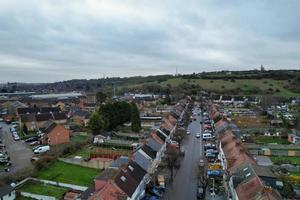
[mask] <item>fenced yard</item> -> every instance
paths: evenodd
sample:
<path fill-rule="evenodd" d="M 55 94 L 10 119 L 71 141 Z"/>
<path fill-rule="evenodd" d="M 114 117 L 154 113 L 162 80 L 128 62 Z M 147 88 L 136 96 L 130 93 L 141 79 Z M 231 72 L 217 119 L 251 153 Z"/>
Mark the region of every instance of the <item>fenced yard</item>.
<path fill-rule="evenodd" d="M 58 161 L 46 169 L 44 169 L 38 172 L 36 177 L 39 179 L 49 180 L 54 181 L 65 183 L 73 184 L 83 186 L 88 186 L 93 182 L 93 178 L 100 173 L 100 170 L 80 166 L 66 163 L 61 161 Z"/>
<path fill-rule="evenodd" d="M 64 195 L 68 190 L 67 188 L 59 187 L 51 185 L 45 184 L 38 182 L 33 181 L 29 181 L 19 188 L 18 187 L 18 191 L 22 192 L 26 192 L 34 194 L 49 196 L 55 197 L 57 199 L 62 199 Z M 19 197 L 22 199 L 26 199 L 29 197 Z"/>

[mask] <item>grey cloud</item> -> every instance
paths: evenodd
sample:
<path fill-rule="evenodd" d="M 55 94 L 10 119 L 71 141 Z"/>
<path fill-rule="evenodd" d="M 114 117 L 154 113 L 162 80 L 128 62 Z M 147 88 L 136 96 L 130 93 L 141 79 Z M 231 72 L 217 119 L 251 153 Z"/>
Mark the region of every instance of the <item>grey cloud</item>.
<path fill-rule="evenodd" d="M 232 0 L 224 1 L 219 0 L 189 1 L 112 1 L 79 1 L 39 1 L 31 0 L 24 2 L 9 0 L 0 1 L 0 82 L 13 81 L 39 82 L 64 80 L 74 78 L 94 78 L 101 77 L 104 73 L 109 76 L 123 76 L 174 73 L 177 66 L 182 73 L 230 69 L 235 70 L 253 68 L 263 64 L 270 68 L 298 68 L 300 59 L 300 48 L 299 44 L 300 34 L 299 14 L 300 2 L 295 0 L 236 1 Z"/>

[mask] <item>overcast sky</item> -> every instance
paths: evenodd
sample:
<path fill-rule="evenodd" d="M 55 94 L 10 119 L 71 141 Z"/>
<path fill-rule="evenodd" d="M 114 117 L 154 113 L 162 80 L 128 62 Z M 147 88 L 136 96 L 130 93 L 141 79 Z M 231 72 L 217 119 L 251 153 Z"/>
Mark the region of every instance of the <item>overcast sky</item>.
<path fill-rule="evenodd" d="M 187 73 L 220 70 L 238 70 L 258 68 L 262 63 L 268 69 L 299 69 L 300 63 L 300 0 L 294 0 L 190 0 L 172 0 L 168 1 L 160 0 L 137 0 L 133 1 L 123 0 L 25 0 L 0 0 L 0 82 L 14 81 L 23 82 L 49 82 L 79 78 L 97 78 L 105 76 L 125 76 L 167 74 L 174 74 L 177 66 L 180 73 Z"/>

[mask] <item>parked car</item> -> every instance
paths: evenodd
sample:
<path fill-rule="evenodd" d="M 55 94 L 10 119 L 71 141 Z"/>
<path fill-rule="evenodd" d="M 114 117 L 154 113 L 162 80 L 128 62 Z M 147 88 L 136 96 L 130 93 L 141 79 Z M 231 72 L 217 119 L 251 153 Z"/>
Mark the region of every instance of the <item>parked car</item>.
<path fill-rule="evenodd" d="M 205 197 L 205 191 L 204 187 L 200 186 L 198 186 L 197 191 L 197 199 L 204 199 Z"/>
<path fill-rule="evenodd" d="M 210 158 L 216 158 L 217 156 L 213 153 L 209 152 L 205 154 L 205 157 Z"/>
<path fill-rule="evenodd" d="M 216 145 L 212 143 L 206 143 L 204 146 L 204 150 L 211 149 L 216 149 Z"/>
<path fill-rule="evenodd" d="M 172 140 L 168 142 L 170 143 L 168 144 L 174 144 L 178 145 L 180 144 L 176 141 Z"/>
<path fill-rule="evenodd" d="M 180 160 L 181 159 L 177 159 L 175 162 L 174 167 L 177 169 L 179 169 L 181 165 Z"/>
<path fill-rule="evenodd" d="M 8 155 L 6 154 L 4 154 L 0 153 L 0 163 L 8 163 L 10 159 Z"/>
<path fill-rule="evenodd" d="M 35 162 L 39 160 L 39 157 L 34 156 L 31 158 L 31 162 Z"/>
<path fill-rule="evenodd" d="M 16 126 L 18 125 L 14 124 L 11 126 L 15 129 L 18 127 Z"/>
<path fill-rule="evenodd" d="M 37 137 L 29 137 L 31 138 L 27 138 L 25 141 L 26 143 L 30 143 L 36 141 L 38 141 L 39 138 Z"/>
<path fill-rule="evenodd" d="M 34 153 L 37 154 L 44 153 L 50 150 L 50 146 L 46 145 L 48 146 L 42 146 L 34 150 Z"/>
<path fill-rule="evenodd" d="M 153 188 L 149 190 L 149 193 L 158 197 L 161 197 L 163 193 L 162 191 L 158 189 L 153 187 Z"/>
<path fill-rule="evenodd" d="M 190 130 L 187 130 L 186 133 L 188 136 L 190 134 Z"/>
<path fill-rule="evenodd" d="M 208 133 L 203 133 L 203 138 L 202 136 L 203 140 L 206 140 L 213 139 L 213 138 L 212 134 Z"/>
<path fill-rule="evenodd" d="M 39 144 L 39 143 L 38 139 L 37 141 L 34 141 L 29 144 L 31 146 L 35 146 Z"/>
<path fill-rule="evenodd" d="M 43 146 L 44 145 L 38 145 L 34 147 L 33 147 L 32 151 L 33 151 Z"/>
<path fill-rule="evenodd" d="M 14 140 L 16 141 L 20 140 L 20 136 L 19 138 L 18 134 L 14 134 L 13 137 Z"/>
<path fill-rule="evenodd" d="M 183 146 L 181 146 L 180 151 L 180 156 L 185 156 L 185 150 Z"/>
<path fill-rule="evenodd" d="M 219 152 L 215 149 L 206 149 L 205 151 L 206 153 L 210 153 L 217 154 Z"/>
<path fill-rule="evenodd" d="M 205 165 L 205 161 L 202 159 L 200 159 L 199 164 L 199 166 L 204 167 Z"/>

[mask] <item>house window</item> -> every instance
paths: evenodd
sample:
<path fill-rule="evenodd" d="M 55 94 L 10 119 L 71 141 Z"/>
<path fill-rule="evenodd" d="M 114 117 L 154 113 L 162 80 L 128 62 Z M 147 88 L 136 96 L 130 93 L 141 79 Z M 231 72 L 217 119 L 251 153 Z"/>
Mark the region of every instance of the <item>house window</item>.
<path fill-rule="evenodd" d="M 132 172 L 134 169 L 130 164 L 128 167 Z"/>
<path fill-rule="evenodd" d="M 126 180 L 127 179 L 123 176 L 122 175 L 121 179 L 124 183 Z"/>

